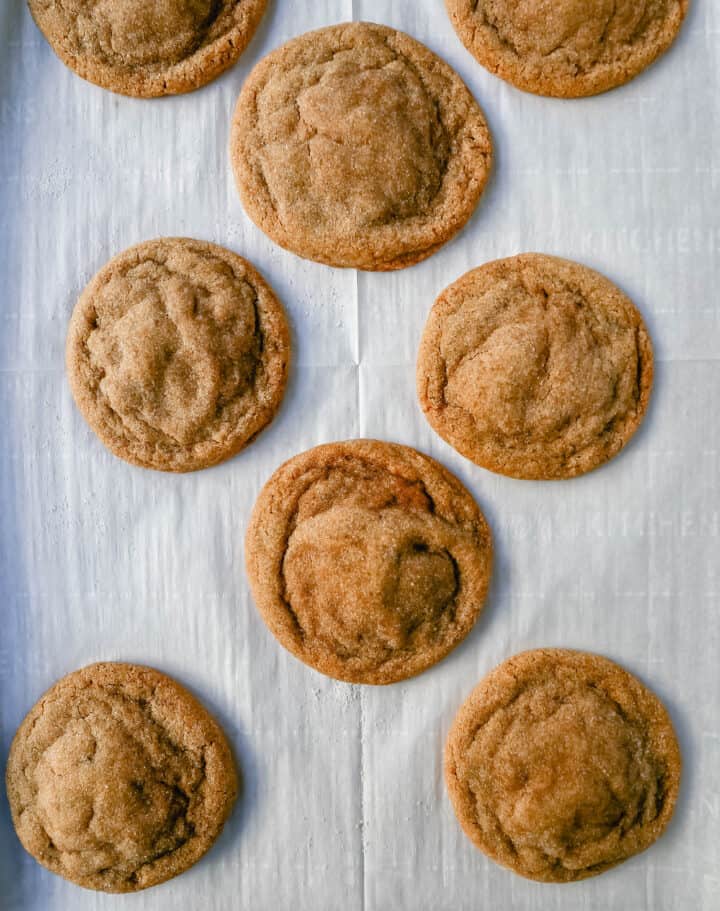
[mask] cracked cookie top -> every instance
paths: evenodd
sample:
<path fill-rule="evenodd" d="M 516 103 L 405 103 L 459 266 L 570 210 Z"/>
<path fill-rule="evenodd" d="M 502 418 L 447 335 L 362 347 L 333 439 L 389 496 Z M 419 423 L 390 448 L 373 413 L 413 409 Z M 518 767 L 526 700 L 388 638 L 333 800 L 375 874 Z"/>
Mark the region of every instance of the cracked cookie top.
<path fill-rule="evenodd" d="M 206 84 L 235 62 L 250 40 L 263 14 L 267 0 L 94 0 L 28 0 L 32 15 L 58 57 L 70 68 L 89 81 L 118 93 L 141 97 L 149 97 L 187 92 Z"/>
<path fill-rule="evenodd" d="M 561 97 L 578 97 L 598 94 L 628 82 L 648 66 L 668 48 L 678 33 L 688 8 L 689 0 L 555 0 L 550 4 L 536 0 L 445 0 L 455 30 L 469 51 L 490 71 L 523 90 L 542 95 Z"/>
<path fill-rule="evenodd" d="M 7 792 L 15 828 L 24 848 L 46 868 L 84 887 L 109 892 L 128 892 L 143 889 L 174 877 L 195 863 L 212 846 L 230 813 L 239 787 L 229 746 L 220 727 L 194 697 L 172 679 L 153 669 L 124 663 L 99 663 L 71 673 L 55 684 L 27 714 L 12 743 L 6 771 Z"/>
<path fill-rule="evenodd" d="M 299 255 L 331 265 L 373 270 L 401 269 L 432 254 L 466 224 L 485 186 L 491 163 L 491 141 L 482 112 L 457 74 L 424 46 L 403 33 L 370 23 L 352 23 L 321 29 L 296 38 L 268 55 L 254 68 L 243 87 L 235 111 L 231 140 L 231 158 L 242 202 L 253 221 L 277 243 Z"/>
<path fill-rule="evenodd" d="M 248 262 L 224 248 L 191 239 L 165 238 L 139 244 L 118 255 L 98 272 L 81 296 L 72 315 L 66 349 L 67 370 L 75 402 L 94 431 L 115 455 L 143 467 L 180 472 L 205 468 L 235 455 L 271 421 L 284 394 L 289 362 L 289 332 L 282 307 L 268 285 Z"/>
<path fill-rule="evenodd" d="M 367 439 L 322 445 L 288 460 L 267 482 L 254 507 L 246 538 L 246 564 L 255 602 L 266 623 L 281 644 L 307 664 L 329 676 L 354 683 L 387 684 L 418 674 L 444 657 L 470 632 L 484 604 L 491 572 L 492 546 L 488 525 L 469 492 L 437 462 L 407 447 Z"/>
<path fill-rule="evenodd" d="M 445 755 L 446 780 L 453 806 L 463 829 L 476 846 L 495 861 L 528 878 L 548 882 L 572 882 L 600 873 L 649 847 L 663 833 L 673 813 L 680 783 L 681 755 L 671 720 L 659 699 L 628 672 L 604 657 L 561 649 L 540 649 L 519 654 L 494 669 L 475 689 L 459 711 L 448 736 Z"/>
<path fill-rule="evenodd" d="M 480 466 L 513 477 L 531 479 L 562 479 L 588 472 L 616 455 L 640 425 L 648 405 L 653 379 L 653 349 L 642 318 L 632 302 L 606 278 L 580 264 L 539 254 L 525 254 L 487 264 L 465 274 L 440 295 L 430 313 L 421 342 L 417 365 L 417 386 L 420 403 L 432 427 L 453 447 Z"/>

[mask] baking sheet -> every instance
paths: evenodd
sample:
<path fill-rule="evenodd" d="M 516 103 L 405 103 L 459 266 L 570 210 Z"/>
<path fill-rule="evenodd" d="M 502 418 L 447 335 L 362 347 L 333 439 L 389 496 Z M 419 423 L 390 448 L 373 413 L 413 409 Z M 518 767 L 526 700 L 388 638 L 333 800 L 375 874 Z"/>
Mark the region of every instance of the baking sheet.
<path fill-rule="evenodd" d="M 254 909 L 469 911 L 489 908 L 557 911 L 719 910 L 720 906 L 720 561 L 720 303 L 717 290 L 720 259 L 720 6 L 713 0 L 695 0 L 677 45 L 661 62 L 626 87 L 593 99 L 561 102 L 525 95 L 484 72 L 455 37 L 440 0 L 316 0 L 311 4 L 271 0 L 265 21 L 238 65 L 210 86 L 186 96 L 148 102 L 118 97 L 76 78 L 55 59 L 20 0 L 0 1 L 0 440 L 0 714 L 3 763 L 16 725 L 46 687 L 65 673 L 97 659 L 122 659 L 155 665 L 188 685 L 221 720 L 233 744 L 244 779 L 244 795 L 216 847 L 191 872 L 133 897 L 86 892 L 45 871 L 23 852 L 14 836 L 4 795 L 0 805 L 0 906 L 4 909 Z M 388 275 L 335 270 L 300 260 L 272 245 L 246 218 L 235 192 L 226 152 L 231 111 L 244 78 L 261 55 L 304 30 L 353 18 L 373 20 L 408 30 L 456 67 L 486 111 L 496 144 L 497 167 L 477 214 L 457 240 L 419 267 Z M 466 642 L 448 659 L 416 679 L 380 690 L 339 684 L 306 668 L 277 646 L 252 606 L 243 573 L 242 542 L 249 512 L 261 485 L 282 460 L 319 442 L 361 435 L 403 441 L 436 456 L 465 481 L 491 520 L 497 548 L 496 574 L 486 612 Z M 454 712 L 480 676 L 514 652 L 540 645 L 561 645 L 601 651 L 634 671 L 666 701 L 681 736 L 686 768 L 679 805 L 667 835 L 647 853 L 600 877 L 567 887 L 524 882 L 488 861 L 462 835 L 444 791 L 440 751 Z M 569 483 L 525 483 L 494 476 L 464 460 L 432 433 L 415 403 L 414 359 L 423 324 L 436 294 L 469 267 L 527 249 L 573 257 L 606 273 L 635 299 L 648 320 L 658 355 L 656 391 L 646 423 L 628 449 L 604 469 Z M 295 359 L 287 398 L 276 421 L 245 453 L 218 468 L 180 477 L 135 469 L 115 459 L 98 443 L 73 406 L 63 370 L 64 335 L 76 295 L 107 258 L 133 243 L 160 235 L 191 235 L 226 245 L 254 261 L 280 294 L 293 323 Z"/>

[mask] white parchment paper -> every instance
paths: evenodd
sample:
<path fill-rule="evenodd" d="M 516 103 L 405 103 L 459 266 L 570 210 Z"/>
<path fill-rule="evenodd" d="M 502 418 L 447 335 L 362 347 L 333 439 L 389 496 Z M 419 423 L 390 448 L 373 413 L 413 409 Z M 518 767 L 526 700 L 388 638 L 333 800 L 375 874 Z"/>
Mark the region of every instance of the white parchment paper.
<path fill-rule="evenodd" d="M 19 848 L 4 797 L 0 802 L 0 908 L 16 911 L 239 909 L 258 911 L 468 911 L 511 908 L 526 911 L 718 911 L 720 907 L 720 300 L 720 7 L 716 0 L 695 0 L 681 37 L 666 58 L 626 87 L 598 98 L 564 102 L 525 95 L 493 77 L 472 60 L 452 31 L 441 0 L 271 0 L 265 21 L 238 65 L 213 84 L 188 96 L 149 101 L 121 98 L 82 81 L 57 61 L 20 0 L 0 0 L 0 660 L 0 713 L 3 763 L 15 728 L 42 692 L 61 675 L 97 659 L 147 662 L 175 676 L 197 694 L 228 730 L 244 777 L 244 794 L 218 844 L 193 870 L 166 884 L 129 897 L 88 893 L 43 870 Z M 496 143 L 497 169 L 476 215 L 455 242 L 418 267 L 387 275 L 335 270 L 303 261 L 276 247 L 244 216 L 226 156 L 230 116 L 243 79 L 260 56 L 304 30 L 354 18 L 405 28 L 455 66 L 485 109 Z M 273 641 L 251 603 L 243 571 L 242 541 L 251 506 L 262 484 L 283 459 L 322 441 L 363 435 L 409 443 L 439 458 L 472 489 L 492 523 L 497 549 L 496 575 L 486 612 L 469 639 L 448 659 L 416 679 L 381 690 L 338 684 L 302 666 Z M 601 651 L 634 671 L 667 702 L 683 743 L 685 773 L 679 807 L 667 835 L 648 852 L 599 877 L 576 885 L 545 886 L 527 882 L 494 865 L 471 846 L 454 818 L 443 784 L 441 750 L 453 714 L 479 678 L 511 653 L 545 644 Z M 569 256 L 603 271 L 632 296 L 647 318 L 658 356 L 656 391 L 646 424 L 626 451 L 602 470 L 572 482 L 528 484 L 492 475 L 464 460 L 431 432 L 415 402 L 413 362 L 424 321 L 437 293 L 467 269 L 493 258 L 530 250 Z M 224 244 L 253 260 L 277 290 L 293 322 L 295 359 L 288 394 L 278 418 L 245 453 L 218 468 L 180 477 L 129 467 L 102 448 L 73 406 L 62 366 L 66 327 L 76 296 L 100 265 L 130 244 L 160 235 L 190 235 Z"/>

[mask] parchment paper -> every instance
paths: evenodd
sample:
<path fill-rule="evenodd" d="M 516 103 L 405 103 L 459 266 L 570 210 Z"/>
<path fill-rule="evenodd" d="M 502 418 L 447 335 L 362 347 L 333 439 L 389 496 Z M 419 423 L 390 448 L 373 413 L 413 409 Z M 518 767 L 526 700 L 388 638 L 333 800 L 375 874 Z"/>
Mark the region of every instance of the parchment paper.
<path fill-rule="evenodd" d="M 8 910 L 249 909 L 253 911 L 467 911 L 516 908 L 525 911 L 718 911 L 720 907 L 720 563 L 720 304 L 717 291 L 720 259 L 720 8 L 716 0 L 695 0 L 680 39 L 667 57 L 628 86 L 594 99 L 562 102 L 522 94 L 479 67 L 455 37 L 440 0 L 316 0 L 312 3 L 272 0 L 259 32 L 237 66 L 205 89 L 182 97 L 145 101 L 122 98 L 86 83 L 58 63 L 20 0 L 0 1 L 0 406 L 2 465 L 0 481 L 0 699 L 3 763 L 15 728 L 43 691 L 63 674 L 97 659 L 148 662 L 180 679 L 217 715 L 231 738 L 244 778 L 244 794 L 217 846 L 192 870 L 167 884 L 127 897 L 86 892 L 41 869 L 16 842 L 4 797 L 0 804 L 0 906 Z M 231 113 L 243 79 L 262 55 L 302 31 L 352 18 L 386 23 L 409 31 L 455 66 L 484 108 L 494 135 L 498 166 L 476 216 L 454 242 L 422 265 L 394 274 L 358 274 L 306 262 L 274 246 L 245 216 L 234 188 L 226 150 Z M 380 690 L 338 684 L 303 666 L 275 644 L 252 605 L 243 571 L 242 541 L 251 506 L 264 481 L 284 459 L 319 442 L 363 435 L 409 443 L 439 458 L 472 489 L 492 523 L 497 550 L 495 579 L 485 615 L 457 653 L 415 680 Z M 445 793 L 440 752 L 453 714 L 479 678 L 509 654 L 543 644 L 598 650 L 634 671 L 666 701 L 681 736 L 686 768 L 679 806 L 667 835 L 649 851 L 601 877 L 571 886 L 544 886 L 522 880 L 485 859 L 462 834 Z M 436 294 L 471 266 L 531 249 L 567 256 L 602 270 L 632 296 L 647 318 L 658 356 L 656 391 L 647 421 L 627 451 L 601 470 L 569 483 L 526 483 L 494 476 L 463 459 L 433 434 L 416 405 L 413 364 L 422 327 Z M 224 244 L 250 258 L 279 292 L 293 323 L 295 360 L 288 394 L 278 418 L 245 453 L 218 468 L 180 477 L 132 468 L 106 452 L 73 406 L 62 365 L 66 325 L 77 294 L 106 259 L 133 243 L 160 235 L 190 235 Z"/>

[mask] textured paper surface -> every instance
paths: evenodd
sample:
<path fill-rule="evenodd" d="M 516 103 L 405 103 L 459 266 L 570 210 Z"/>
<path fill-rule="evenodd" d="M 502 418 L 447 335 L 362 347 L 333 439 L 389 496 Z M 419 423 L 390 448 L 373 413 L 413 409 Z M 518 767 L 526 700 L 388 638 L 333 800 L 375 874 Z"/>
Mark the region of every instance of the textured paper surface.
<path fill-rule="evenodd" d="M 18 846 L 4 798 L 0 803 L 0 906 L 7 911 L 182 908 L 333 911 L 522 909 L 526 911 L 716 911 L 720 906 L 720 362 L 720 108 L 720 8 L 714 0 L 695 0 L 682 36 L 664 60 L 629 85 L 596 99 L 561 102 L 524 95 L 482 70 L 456 39 L 440 0 L 317 0 L 311 4 L 273 0 L 258 34 L 237 66 L 213 84 L 188 96 L 150 101 L 121 98 L 80 80 L 56 60 L 20 0 L 0 1 L 0 434 L 0 702 L 3 763 L 15 727 L 46 687 L 65 673 L 97 659 L 123 659 L 156 665 L 189 686 L 226 726 L 244 776 L 244 795 L 217 846 L 190 873 L 145 893 L 120 897 L 86 892 L 43 870 Z M 415 268 L 386 276 L 335 270 L 300 260 L 272 245 L 247 219 L 236 195 L 226 153 L 232 107 L 247 72 L 262 55 L 299 32 L 351 18 L 375 20 L 408 30 L 457 67 L 486 111 L 496 145 L 498 167 L 472 223 L 449 247 Z M 361 435 L 403 441 L 436 456 L 468 483 L 492 523 L 497 549 L 496 575 L 485 615 L 462 648 L 422 677 L 386 689 L 358 688 L 331 681 L 304 667 L 277 646 L 254 610 L 243 574 L 242 542 L 250 509 L 262 484 L 283 459 L 322 441 Z M 679 807 L 667 835 L 649 852 L 600 877 L 572 886 L 544 886 L 521 880 L 486 860 L 460 833 L 442 779 L 441 748 L 455 710 L 479 678 L 511 653 L 543 644 L 601 651 L 635 672 L 666 701 L 681 737 L 686 766 Z M 437 293 L 469 267 L 527 249 L 565 255 L 602 270 L 632 296 L 647 318 L 658 356 L 656 391 L 646 424 L 626 451 L 606 468 L 572 482 L 530 484 L 497 477 L 462 459 L 432 433 L 415 403 L 414 358 L 425 318 Z M 160 235 L 190 235 L 227 245 L 255 262 L 280 295 L 292 320 L 295 356 L 289 391 L 278 418 L 248 451 L 217 469 L 178 477 L 132 468 L 106 453 L 74 408 L 63 372 L 64 331 L 76 297 L 94 271 L 127 245 Z"/>

